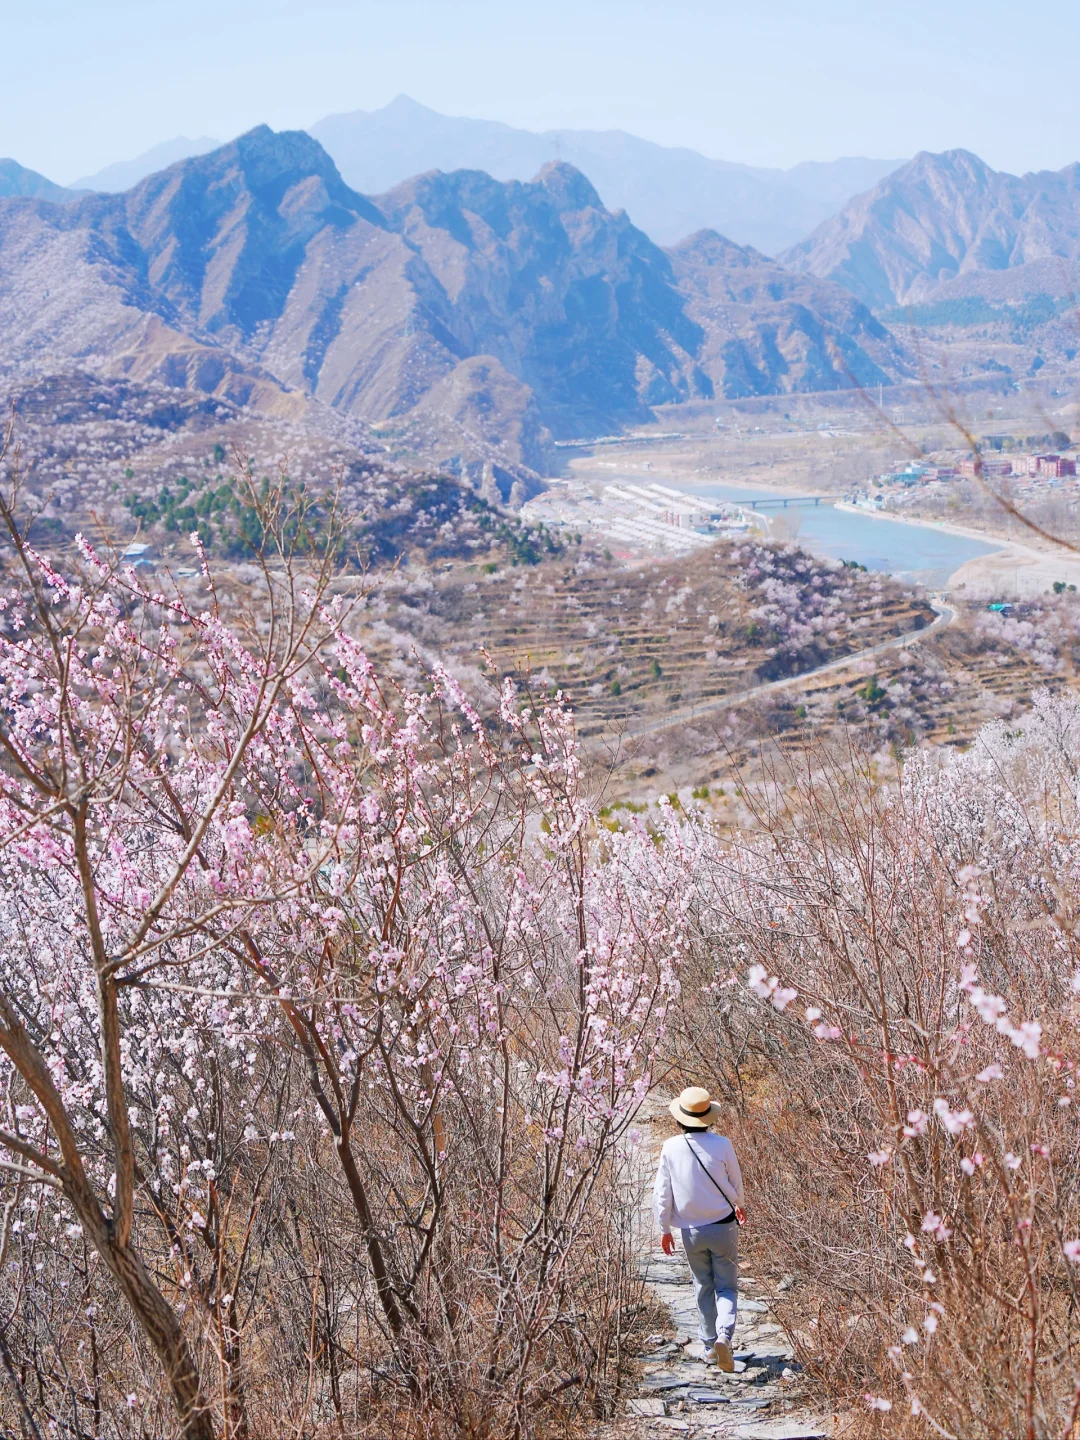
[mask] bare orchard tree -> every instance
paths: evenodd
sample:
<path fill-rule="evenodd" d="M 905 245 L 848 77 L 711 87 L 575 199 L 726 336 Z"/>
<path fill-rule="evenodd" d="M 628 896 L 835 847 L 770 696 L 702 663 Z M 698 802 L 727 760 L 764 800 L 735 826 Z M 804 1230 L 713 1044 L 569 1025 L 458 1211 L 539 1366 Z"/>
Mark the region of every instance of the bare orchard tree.
<path fill-rule="evenodd" d="M 841 762 L 819 755 L 802 768 L 776 772 L 757 807 L 757 827 L 727 844 L 702 826 L 691 827 L 700 899 L 700 975 L 718 997 L 717 1024 L 695 1035 L 719 1037 L 712 1064 L 744 1101 L 739 1143 L 757 1178 L 758 1212 L 772 1239 L 775 1274 L 788 1269 L 798 1280 L 781 1301 L 803 1359 L 840 1398 L 860 1399 L 893 1435 L 965 1438 L 1074 1436 L 1080 1419 L 1077 1317 L 1080 1214 L 1076 1069 L 1079 1060 L 1078 953 L 1080 711 L 1074 698 L 1043 695 L 1026 718 L 985 728 L 970 753 L 913 757 L 894 786 L 883 787 L 856 748 Z"/>

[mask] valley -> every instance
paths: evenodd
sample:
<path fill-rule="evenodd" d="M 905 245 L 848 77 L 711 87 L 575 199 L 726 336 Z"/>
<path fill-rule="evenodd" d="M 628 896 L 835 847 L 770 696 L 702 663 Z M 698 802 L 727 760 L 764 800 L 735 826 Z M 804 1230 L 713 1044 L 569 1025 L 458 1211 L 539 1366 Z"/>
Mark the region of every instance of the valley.
<path fill-rule="evenodd" d="M 648 5 L 594 30 L 589 7 L 547 7 L 531 47 L 497 41 L 527 11 L 443 7 L 343 7 L 321 28 L 318 0 L 289 29 L 277 72 L 258 60 L 282 16 L 254 6 L 234 56 L 226 2 L 199 33 L 196 84 L 169 69 L 190 22 L 177 15 L 153 59 L 161 109 L 121 87 L 125 146 L 68 145 L 67 185 L 14 158 L 0 161 L 0 1432 L 107 1440 L 664 1440 L 990 1440 L 1080 1435 L 1078 1130 L 1080 869 L 1080 163 L 1013 174 L 964 149 L 922 150 L 932 103 L 969 104 L 954 54 L 941 84 L 920 25 L 917 81 L 860 48 L 881 17 L 783 13 L 656 14 L 641 75 L 619 50 Z M 724 1250 L 733 1349 L 666 1232 L 661 1252 L 647 1188 L 669 1120 L 701 1114 L 723 1126 L 745 1167 L 747 1214 L 719 1183 L 672 1225 Z M 521 87 L 520 125 L 444 113 L 398 94 L 392 77 L 440 33 L 431 92 Z M 771 163 L 736 163 L 678 144 L 681 104 L 703 138 Z M 855 114 L 869 154 L 846 155 L 826 136 L 849 135 Z M 530 89 L 552 91 L 575 124 L 558 127 Z M 611 125 L 653 113 L 658 143 Z M 794 95 L 799 135 L 769 134 Z M 110 102 L 103 93 L 79 117 L 91 130 Z M 605 78 L 639 107 L 602 101 Z M 878 123 L 899 96 L 905 128 Z"/>
<path fill-rule="evenodd" d="M 22 500 L 35 515 L 34 533 L 62 552 L 72 549 L 76 530 L 148 546 L 141 565 L 197 591 L 197 560 L 186 534 L 196 528 L 217 571 L 223 601 L 236 604 L 255 573 L 246 556 L 252 533 L 245 484 L 285 483 L 334 500 L 346 529 L 344 582 L 367 590 L 356 631 L 376 664 L 405 684 L 417 684 L 432 666 L 445 666 L 486 711 L 496 706 L 495 677 L 504 677 L 541 698 L 562 694 L 613 804 L 668 791 L 709 791 L 709 808 L 736 816 L 731 776 L 834 741 L 853 725 L 884 747 L 965 743 L 984 720 L 1023 708 L 1033 688 L 1069 684 L 1075 663 L 1073 602 L 1048 593 L 1080 578 L 1078 561 L 1031 535 L 1007 537 L 1008 524 L 952 523 L 913 508 L 893 517 L 835 508 L 859 478 L 957 443 L 955 431 L 927 397 L 897 425 L 864 394 L 802 396 L 715 411 L 671 410 L 638 440 L 559 450 L 561 474 L 540 481 L 535 498 L 508 506 L 496 483 L 478 491 L 466 476 L 424 470 L 387 447 L 385 433 L 322 408 L 292 419 L 174 387 L 69 374 L 12 391 L 26 472 Z M 691 497 L 723 496 L 748 523 L 733 539 L 697 536 L 682 555 L 619 540 L 601 520 L 650 486 Z M 1046 414 L 1042 395 L 1028 393 L 978 423 L 1029 431 Z M 1024 618 L 986 612 L 989 600 L 1015 599 L 1033 608 Z M 936 621 L 927 599 L 944 594 L 950 622 Z M 1057 497 L 1058 523 L 1071 512 L 1066 490 Z M 629 496 L 612 509 L 610 487 Z M 810 494 L 821 503 L 782 505 Z"/>

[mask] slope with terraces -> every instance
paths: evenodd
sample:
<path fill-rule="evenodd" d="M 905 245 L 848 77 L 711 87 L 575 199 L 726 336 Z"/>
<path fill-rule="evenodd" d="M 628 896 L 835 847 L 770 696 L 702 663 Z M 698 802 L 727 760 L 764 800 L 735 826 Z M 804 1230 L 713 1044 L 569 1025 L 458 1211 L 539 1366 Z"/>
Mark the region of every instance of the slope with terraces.
<path fill-rule="evenodd" d="M 579 733 L 587 743 L 610 738 L 675 709 L 710 700 L 859 651 L 887 637 L 920 630 L 934 618 L 928 603 L 887 578 L 825 566 L 792 547 L 721 541 L 699 554 L 631 569 L 601 562 L 572 563 L 565 557 L 528 570 L 507 568 L 486 575 L 482 567 L 463 567 L 435 582 L 387 587 L 371 613 L 366 639 L 377 657 L 400 670 L 438 657 L 467 681 L 480 682 L 483 646 L 499 673 L 530 684 L 540 692 L 562 691 L 576 712 Z"/>
<path fill-rule="evenodd" d="M 727 783 L 736 775 L 745 783 L 778 766 L 781 777 L 789 764 L 801 768 L 838 741 L 845 750 L 850 743 L 896 760 L 916 747 L 966 747 L 986 721 L 1023 715 L 1035 690 L 1075 687 L 1080 647 L 1068 613 L 1075 605 L 1075 597 L 1064 596 L 1045 603 L 1063 613 L 1043 615 L 1032 628 L 1055 641 L 1051 650 L 1022 633 L 1011 637 L 981 605 L 951 601 L 952 621 L 876 655 L 855 654 L 848 667 L 805 673 L 796 684 L 684 724 L 648 735 L 634 748 L 633 762 L 620 779 L 620 793 L 629 796 L 640 790 L 641 776 L 662 775 L 665 788 L 692 789 L 720 812 L 739 810 Z"/>
<path fill-rule="evenodd" d="M 767 756 L 797 760 L 844 736 L 895 757 L 920 745 L 965 745 L 985 720 L 1022 713 L 1036 688 L 1072 684 L 1076 658 L 1066 638 L 1050 666 L 1045 651 L 986 630 L 983 608 L 958 602 L 930 634 L 934 614 L 926 598 L 883 576 L 828 568 L 791 547 L 719 540 L 706 552 L 631 568 L 592 559 L 574 565 L 565 555 L 530 568 L 457 566 L 451 573 L 406 585 L 398 576 L 373 599 L 364 640 L 378 664 L 417 681 L 421 667 L 440 661 L 457 674 L 469 691 L 493 708 L 492 670 L 528 685 L 539 695 L 562 691 L 575 713 L 579 736 L 597 758 L 618 753 L 619 770 L 608 783 L 613 797 L 639 798 L 656 787 L 703 791 L 728 784 L 735 770 L 752 779 Z M 768 597 L 782 585 L 803 615 L 840 596 L 843 620 L 807 641 L 798 631 L 786 641 Z M 775 557 L 788 567 L 786 578 L 760 574 L 762 555 Z M 766 695 L 745 695 L 785 674 L 796 682 Z M 906 636 L 911 640 L 871 654 L 883 641 Z M 822 669 L 847 656 L 851 668 Z"/>

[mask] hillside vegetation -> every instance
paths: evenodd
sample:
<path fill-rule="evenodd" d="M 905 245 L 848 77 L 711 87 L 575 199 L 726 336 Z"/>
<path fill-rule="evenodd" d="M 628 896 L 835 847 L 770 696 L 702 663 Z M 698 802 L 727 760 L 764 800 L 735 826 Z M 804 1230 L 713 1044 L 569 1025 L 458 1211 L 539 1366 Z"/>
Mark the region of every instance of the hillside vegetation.
<path fill-rule="evenodd" d="M 0 624 L 0 873 L 0 1065 L 10 1113 L 0 1132 L 0 1179 L 9 1226 L 0 1285 L 14 1365 L 0 1394 L 2 1425 L 76 1430 L 85 1411 L 109 1440 L 156 1435 L 206 1440 L 281 1432 L 448 1440 L 565 1437 L 621 1411 L 637 1351 L 654 1326 L 633 1252 L 639 1215 L 634 1120 L 657 1075 L 706 1077 L 725 1098 L 750 1179 L 757 1251 L 801 1360 L 832 1399 L 919 1436 L 924 1416 L 964 1437 L 1065 1433 L 1075 1420 L 1075 1266 L 1080 1260 L 1075 1104 L 1076 701 L 1039 697 L 1034 714 L 990 727 L 967 755 L 913 758 L 889 785 L 856 735 L 840 765 L 823 753 L 741 792 L 749 822 L 734 832 L 689 800 L 605 812 L 564 703 L 545 703 L 505 675 L 481 706 L 448 668 L 367 648 L 408 612 L 453 628 L 489 604 L 508 647 L 553 622 L 525 593 L 552 600 L 544 564 L 407 594 L 351 606 L 329 545 L 289 557 L 293 496 L 281 512 L 257 502 L 265 559 L 233 602 L 218 604 L 236 577 L 158 593 L 84 543 L 62 571 L 9 532 L 19 560 Z M 626 615 L 631 694 L 656 642 L 712 633 L 688 580 L 711 600 L 739 665 L 790 667 L 901 619 L 903 595 L 859 571 L 822 572 L 795 549 L 743 543 L 665 572 L 579 574 L 581 593 L 664 615 Z M 593 608 L 559 632 L 609 661 Z"/>
<path fill-rule="evenodd" d="M 578 734 L 586 741 L 609 737 L 693 703 L 701 704 L 869 647 L 888 636 L 917 632 L 934 618 L 929 605 L 889 579 L 848 568 L 826 566 L 792 545 L 722 541 L 691 559 L 624 568 L 597 556 L 572 564 L 572 555 L 533 567 L 459 568 L 450 576 L 390 585 L 370 601 L 365 641 L 382 662 L 415 675 L 419 661 L 440 661 L 477 684 L 483 646 L 500 674 L 524 681 L 543 694 L 563 693 L 575 710 Z"/>

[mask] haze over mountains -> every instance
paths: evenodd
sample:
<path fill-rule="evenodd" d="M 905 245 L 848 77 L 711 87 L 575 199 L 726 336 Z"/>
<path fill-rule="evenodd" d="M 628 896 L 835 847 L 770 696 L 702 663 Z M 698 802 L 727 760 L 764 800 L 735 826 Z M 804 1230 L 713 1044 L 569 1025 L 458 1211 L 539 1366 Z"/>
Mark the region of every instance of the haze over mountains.
<path fill-rule="evenodd" d="M 130 160 L 113 163 L 94 173 L 74 181 L 72 189 L 114 193 L 119 193 L 132 187 L 145 178 L 179 161 L 206 153 L 220 146 L 219 140 L 203 137 L 194 140 L 186 137 L 177 137 L 153 147 Z"/>
<path fill-rule="evenodd" d="M 539 133 L 489 121 L 443 115 L 402 95 L 381 109 L 329 116 L 308 128 L 333 158 L 346 182 L 362 193 L 378 194 L 419 173 L 431 170 L 480 169 L 500 180 L 528 180 L 552 160 L 564 160 L 586 174 L 609 209 L 625 209 L 634 223 L 660 244 L 673 244 L 704 228 L 716 229 L 738 242 L 772 254 L 800 239 L 848 200 L 897 167 L 902 161 L 852 158 L 802 164 L 786 171 L 711 159 L 688 148 L 665 147 L 620 131 L 557 130 Z"/>
<path fill-rule="evenodd" d="M 626 209 L 634 223 L 660 244 L 674 243 L 703 228 L 710 228 L 771 254 L 801 239 L 854 195 L 865 190 L 903 162 L 857 158 L 803 163 L 785 171 L 711 159 L 688 148 L 665 147 L 619 131 L 530 131 L 495 122 L 443 115 L 402 95 L 381 109 L 329 116 L 308 128 L 334 160 L 345 181 L 362 194 L 379 194 L 427 170 L 481 169 L 498 180 L 530 180 L 546 163 L 563 159 L 587 175 L 609 209 Z M 73 189 L 118 193 L 172 163 L 211 151 L 220 141 L 179 137 L 73 182 Z"/>
<path fill-rule="evenodd" d="M 510 461 L 542 466 L 546 431 L 565 436 L 649 419 L 655 405 L 725 394 L 771 393 L 885 381 L 905 372 L 904 353 L 883 327 L 837 285 L 791 274 L 759 254 L 707 233 L 670 253 L 657 246 L 622 213 L 610 213 L 586 178 L 566 163 L 548 165 L 533 182 L 500 182 L 477 171 L 422 175 L 373 202 L 347 187 L 329 156 L 308 134 L 259 128 L 214 152 L 176 164 L 120 195 L 92 195 L 63 206 L 27 197 L 0 202 L 0 335 L 7 363 L 27 367 L 86 360 L 132 378 L 155 379 L 269 405 L 290 405 L 306 394 L 364 420 L 427 419 L 434 434 L 447 417 L 471 428 Z"/>
<path fill-rule="evenodd" d="M 1080 255 L 1080 164 L 1018 177 L 996 171 L 966 150 L 952 150 L 939 155 L 922 153 L 861 195 L 779 258 L 791 269 L 841 284 L 873 309 L 972 294 L 1008 302 L 1040 293 L 1058 297 L 1076 292 Z"/>

